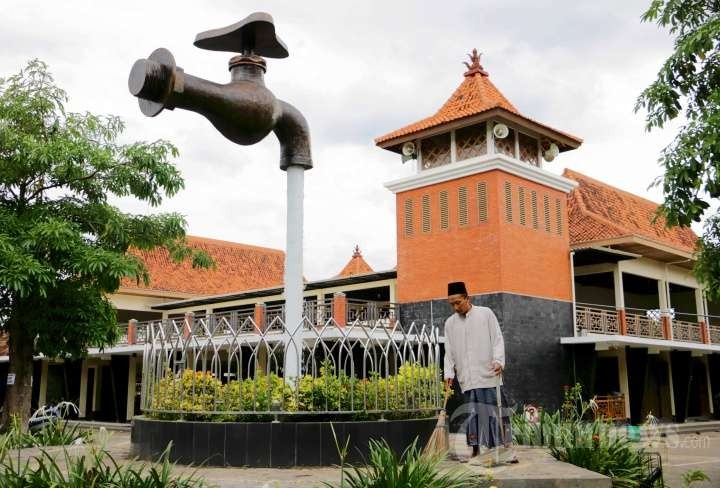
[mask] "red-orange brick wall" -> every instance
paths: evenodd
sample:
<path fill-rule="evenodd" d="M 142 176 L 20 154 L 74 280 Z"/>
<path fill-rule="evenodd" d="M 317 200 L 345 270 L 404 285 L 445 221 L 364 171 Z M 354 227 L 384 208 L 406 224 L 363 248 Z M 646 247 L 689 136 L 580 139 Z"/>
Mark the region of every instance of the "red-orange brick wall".
<path fill-rule="evenodd" d="M 554 299 L 571 300 L 571 292 L 566 197 L 564 193 L 498 170 L 487 172 L 400 193 L 396 195 L 398 258 L 397 298 L 399 302 L 412 302 L 445 297 L 449 281 L 465 281 L 471 294 L 489 293 L 502 291 Z M 487 223 L 480 223 L 476 188 L 479 181 L 485 181 L 487 185 L 488 214 Z M 461 185 L 468 188 L 468 226 L 460 226 L 458 222 L 458 189 Z M 449 229 L 440 229 L 439 193 L 447 189 L 449 198 Z M 431 233 L 422 233 L 422 197 L 425 193 L 430 196 Z M 408 198 L 413 201 L 414 233 L 410 236 L 405 235 L 405 202 Z M 513 222 L 505 221 L 505 196 L 504 185 L 507 180 L 512 186 Z M 526 226 L 519 223 L 520 204 L 518 188 L 521 184 L 525 188 L 526 210 Z M 538 229 L 533 227 L 531 204 L 531 190 L 537 191 Z M 543 198 L 546 194 L 550 200 L 550 233 L 546 232 Z M 562 234 L 558 236 L 555 203 L 558 198 L 561 205 Z"/>

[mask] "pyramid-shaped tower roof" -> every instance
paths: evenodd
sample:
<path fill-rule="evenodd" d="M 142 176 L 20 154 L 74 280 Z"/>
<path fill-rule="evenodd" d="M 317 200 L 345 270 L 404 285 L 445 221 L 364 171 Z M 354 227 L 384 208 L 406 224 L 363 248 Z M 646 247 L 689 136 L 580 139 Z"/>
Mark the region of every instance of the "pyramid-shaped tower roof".
<path fill-rule="evenodd" d="M 400 144 L 406 141 L 429 133 L 447 124 L 480 115 L 485 114 L 490 115 L 496 112 L 521 125 L 530 127 L 540 133 L 560 142 L 561 149 L 570 149 L 578 147 L 581 143 L 581 139 L 539 123 L 520 113 L 517 109 L 500 91 L 491 81 L 488 73 L 480 63 L 480 55 L 474 48 L 470 58 L 470 63 L 465 63 L 468 69 L 464 74 L 463 81 L 450 97 L 434 115 L 391 132 L 375 139 L 377 145 L 386 149 L 397 150 Z"/>
<path fill-rule="evenodd" d="M 374 271 L 363 258 L 359 247 L 357 244 L 350 260 L 341 271 L 337 277 L 345 277 L 368 273 L 373 273 Z"/>

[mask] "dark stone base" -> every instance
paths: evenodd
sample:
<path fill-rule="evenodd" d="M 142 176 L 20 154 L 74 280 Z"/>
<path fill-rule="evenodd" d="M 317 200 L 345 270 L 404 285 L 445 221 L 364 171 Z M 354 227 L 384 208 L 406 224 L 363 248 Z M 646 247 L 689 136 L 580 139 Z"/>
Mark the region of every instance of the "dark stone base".
<path fill-rule="evenodd" d="M 132 455 L 144 460 L 156 461 L 172 441 L 168 460 L 181 464 L 215 466 L 282 467 L 305 466 L 327 466 L 340 464 L 333 429 L 339 446 L 343 446 L 350 437 L 347 462 L 358 463 L 368 459 L 370 439 L 385 440 L 399 456 L 417 438 L 418 446 L 422 447 L 427 443 L 437 423 L 437 418 L 381 421 L 335 422 L 291 422 L 223 423 L 154 420 L 143 417 L 134 417 L 131 433 Z"/>
<path fill-rule="evenodd" d="M 470 297 L 474 305 L 490 307 L 496 315 L 503 333 L 506 352 L 506 368 L 504 374 L 504 381 L 509 402 L 521 410 L 525 404 L 539 405 L 550 412 L 560 407 L 563 396 L 563 385 L 571 383 L 571 364 L 567 352 L 560 343 L 560 338 L 573 335 L 572 303 L 508 293 L 494 293 Z M 453 313 L 446 299 L 400 304 L 399 321 L 405 325 L 412 322 L 436 325 L 443 336 L 445 320 Z M 463 401 L 458 389 L 448 405 L 448 412 L 451 419 L 451 430 L 460 430 L 463 419 L 451 414 Z"/>

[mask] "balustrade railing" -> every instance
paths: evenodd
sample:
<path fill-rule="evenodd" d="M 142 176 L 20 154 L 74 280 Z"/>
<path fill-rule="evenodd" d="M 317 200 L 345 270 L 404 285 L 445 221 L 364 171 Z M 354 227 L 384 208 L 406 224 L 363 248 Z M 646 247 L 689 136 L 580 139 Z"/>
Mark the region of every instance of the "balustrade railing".
<path fill-rule="evenodd" d="M 576 306 L 576 324 L 582 330 L 593 333 L 612 334 L 620 334 L 618 315 L 617 311 L 583 306 Z"/>
<path fill-rule="evenodd" d="M 625 333 L 630 336 L 657 339 L 665 339 L 663 320 L 667 321 L 671 327 L 673 340 L 697 343 L 703 343 L 706 337 L 711 344 L 720 344 L 720 325 L 707 325 L 707 335 L 705 335 L 701 323 L 687 320 L 678 320 L 676 316 L 693 317 L 693 315 L 679 313 L 669 314 L 660 310 L 626 309 L 623 318 L 620 312 L 610 306 L 581 303 L 576 303 L 575 312 L 575 322 L 578 329 L 582 332 L 613 335 L 622 334 L 622 323 L 624 319 Z M 702 320 L 703 316 L 697 319 Z"/>
<path fill-rule="evenodd" d="M 703 341 L 702 333 L 700 324 L 692 322 L 677 320 L 673 320 L 672 323 L 673 339 L 678 341 L 691 342 L 698 342 L 702 343 Z"/>
<path fill-rule="evenodd" d="M 597 406 L 594 414 L 598 417 L 602 416 L 604 419 L 611 420 L 623 420 L 627 418 L 625 410 L 625 400 L 624 395 L 617 395 L 613 396 L 596 396 L 594 400 Z"/>
<path fill-rule="evenodd" d="M 633 336 L 660 339 L 664 339 L 663 328 L 662 321 L 650 316 L 631 313 L 626 313 L 627 334 Z"/>
<path fill-rule="evenodd" d="M 716 345 L 720 345 L 720 326 L 709 325 L 708 327 L 707 325 L 709 343 L 712 344 Z"/>

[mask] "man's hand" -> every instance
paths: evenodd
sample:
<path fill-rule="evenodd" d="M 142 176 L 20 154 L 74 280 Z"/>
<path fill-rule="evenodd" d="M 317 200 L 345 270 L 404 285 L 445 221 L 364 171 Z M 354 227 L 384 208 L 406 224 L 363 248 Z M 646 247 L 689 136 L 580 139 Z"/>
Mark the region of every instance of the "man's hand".
<path fill-rule="evenodd" d="M 503 369 L 502 365 L 496 361 L 494 361 L 492 365 L 493 371 L 496 376 L 498 376 L 502 373 Z"/>

